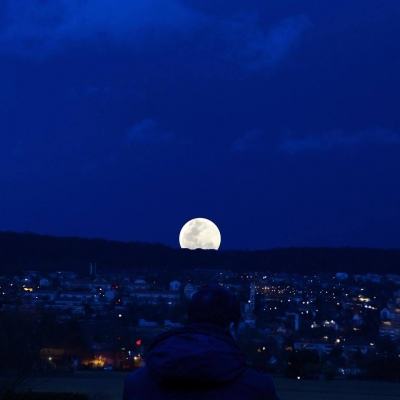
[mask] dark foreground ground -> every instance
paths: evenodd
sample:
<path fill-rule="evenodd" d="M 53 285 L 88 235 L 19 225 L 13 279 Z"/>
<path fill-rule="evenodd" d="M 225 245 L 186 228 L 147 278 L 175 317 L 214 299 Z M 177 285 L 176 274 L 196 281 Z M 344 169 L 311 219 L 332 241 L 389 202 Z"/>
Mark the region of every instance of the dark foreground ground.
<path fill-rule="evenodd" d="M 281 400 L 335 400 L 339 398 L 343 400 L 396 400 L 400 399 L 400 384 L 392 383 L 364 381 L 301 381 L 290 380 L 283 378 L 276 378 L 275 381 Z M 80 372 L 70 376 L 41 378 L 35 378 L 25 383 L 24 388 L 28 390 L 44 392 L 72 392 L 88 394 L 92 400 L 120 400 L 122 396 L 123 381 L 126 374 L 117 372 Z"/>

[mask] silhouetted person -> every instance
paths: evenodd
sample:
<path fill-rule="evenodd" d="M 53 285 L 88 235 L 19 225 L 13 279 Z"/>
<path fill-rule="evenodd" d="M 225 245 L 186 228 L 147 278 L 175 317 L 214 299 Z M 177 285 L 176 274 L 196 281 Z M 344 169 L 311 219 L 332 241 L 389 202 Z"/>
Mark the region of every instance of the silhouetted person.
<path fill-rule="evenodd" d="M 145 359 L 147 365 L 128 375 L 124 389 L 124 400 L 165 399 L 187 399 L 272 400 L 277 399 L 273 382 L 269 376 L 255 371 L 246 366 L 245 357 L 238 347 L 230 331 L 240 321 L 240 305 L 236 297 L 226 290 L 218 286 L 203 288 L 194 295 L 189 305 L 188 314 L 188 325 L 183 328 L 168 332 L 159 336 L 148 348 Z"/>

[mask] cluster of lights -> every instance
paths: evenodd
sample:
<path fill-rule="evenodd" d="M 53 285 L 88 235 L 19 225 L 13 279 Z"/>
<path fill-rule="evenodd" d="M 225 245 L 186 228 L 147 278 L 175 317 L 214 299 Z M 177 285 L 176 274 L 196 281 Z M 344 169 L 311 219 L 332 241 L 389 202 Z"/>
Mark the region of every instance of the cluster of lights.
<path fill-rule="evenodd" d="M 330 321 L 326 320 L 323 322 L 323 326 L 326 327 L 334 327 L 336 324 L 337 323 L 333 320 Z"/>
<path fill-rule="evenodd" d="M 358 301 L 368 303 L 366 302 L 370 302 L 372 300 L 368 297 L 364 296 L 360 294 L 359 296 L 358 294 Z"/>

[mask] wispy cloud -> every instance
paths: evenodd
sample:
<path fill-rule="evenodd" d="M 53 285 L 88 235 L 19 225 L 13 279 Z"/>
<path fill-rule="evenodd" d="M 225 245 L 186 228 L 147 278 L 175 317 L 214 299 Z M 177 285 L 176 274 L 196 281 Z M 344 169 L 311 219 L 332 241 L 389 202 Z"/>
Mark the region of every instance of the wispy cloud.
<path fill-rule="evenodd" d="M 354 132 L 348 132 L 341 130 L 334 130 L 321 134 L 309 135 L 301 137 L 287 137 L 281 141 L 279 148 L 284 152 L 291 154 L 306 152 L 322 151 L 326 151 L 338 148 L 349 147 L 364 144 L 400 144 L 400 132 L 398 132 L 381 128 L 366 130 Z"/>
<path fill-rule="evenodd" d="M 154 35 L 166 30 L 175 31 L 181 31 L 192 26 L 200 15 L 184 5 L 178 0 L 137 0 L 133 1 L 123 0 L 116 1 L 112 0 L 54 0 L 45 2 L 40 0 L 28 0 L 21 2 L 9 1 L 6 8 L 3 28 L 0 34 L 0 42 L 3 48 L 10 51 L 28 53 L 38 51 L 58 51 L 63 42 L 94 38 L 100 35 L 121 40 L 136 40 L 144 33 L 149 32 Z"/>
<path fill-rule="evenodd" d="M 252 62 L 248 66 L 252 68 L 261 68 L 270 66 L 274 66 L 283 60 L 289 53 L 293 47 L 301 38 L 302 34 L 312 25 L 308 17 L 304 15 L 300 15 L 298 16 L 290 17 L 283 20 L 273 26 L 265 33 L 261 31 L 257 32 L 248 42 L 247 49 L 249 56 L 253 58 Z"/>
<path fill-rule="evenodd" d="M 235 139 L 230 147 L 231 151 L 235 153 L 258 153 L 273 149 L 290 154 L 325 151 L 371 144 L 389 144 L 400 145 L 400 132 L 381 128 L 367 129 L 353 132 L 342 130 L 332 130 L 322 133 L 318 133 L 300 136 L 291 135 L 268 135 L 263 129 L 253 129 L 246 132 L 241 136 Z"/>
<path fill-rule="evenodd" d="M 66 44 L 83 45 L 86 41 L 97 40 L 107 42 L 111 40 L 128 45 L 131 51 L 146 39 L 165 42 L 170 39 L 174 41 L 174 48 L 179 47 L 191 33 L 198 33 L 192 37 L 194 50 L 186 49 L 188 53 L 197 54 L 199 63 L 204 62 L 204 57 L 211 60 L 213 65 L 220 63 L 248 70 L 257 70 L 276 66 L 287 57 L 291 50 L 311 25 L 307 15 L 294 15 L 269 24 L 262 23 L 257 15 L 243 15 L 219 17 L 207 15 L 179 0 L 118 0 L 55 0 L 49 1 L 35 0 L 15 1 L 9 0 L 6 8 L 3 26 L 0 30 L 0 51 L 38 57 L 51 55 L 63 51 Z M 190 62 L 197 64 L 196 60 Z"/>
<path fill-rule="evenodd" d="M 297 15 L 286 18 L 267 26 L 260 24 L 256 17 L 247 15 L 239 18 L 228 19 L 222 22 L 220 28 L 225 39 L 231 43 L 227 48 L 227 52 L 226 56 L 230 58 L 232 62 L 237 62 L 250 71 L 275 67 L 285 59 L 293 48 L 301 39 L 304 32 L 312 26 L 310 19 L 304 15 Z"/>

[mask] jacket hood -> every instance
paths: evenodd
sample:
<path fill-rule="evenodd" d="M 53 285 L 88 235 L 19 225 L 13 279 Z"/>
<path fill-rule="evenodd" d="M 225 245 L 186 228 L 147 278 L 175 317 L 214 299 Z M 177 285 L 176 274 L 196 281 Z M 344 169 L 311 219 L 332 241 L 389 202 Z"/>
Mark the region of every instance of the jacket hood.
<path fill-rule="evenodd" d="M 149 348 L 145 358 L 148 371 L 158 382 L 172 384 L 177 383 L 181 384 L 200 385 L 207 384 L 211 385 L 220 384 L 233 380 L 243 373 L 245 366 L 245 360 L 244 356 L 230 335 L 217 328 L 205 326 L 190 326 L 185 328 L 169 332 L 158 337 Z"/>

